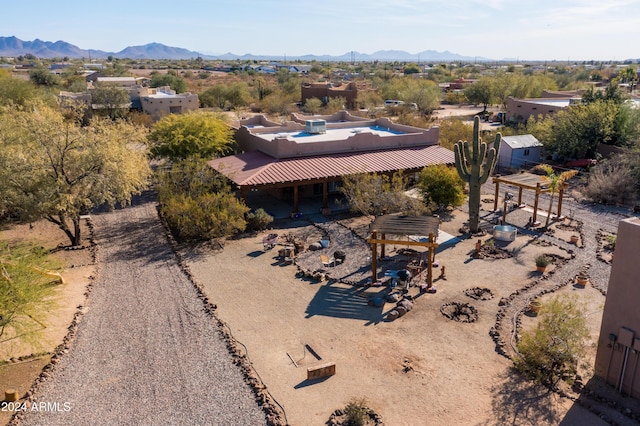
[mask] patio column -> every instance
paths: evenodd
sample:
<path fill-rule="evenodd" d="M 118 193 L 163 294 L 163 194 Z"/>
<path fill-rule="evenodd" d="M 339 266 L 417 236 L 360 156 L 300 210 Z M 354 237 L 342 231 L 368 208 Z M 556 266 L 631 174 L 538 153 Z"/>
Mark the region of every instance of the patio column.
<path fill-rule="evenodd" d="M 323 200 L 322 209 L 328 209 L 328 182 L 326 181 L 325 180 L 322 184 L 322 192 Z"/>
<path fill-rule="evenodd" d="M 385 248 L 386 246 L 383 242 L 381 245 L 381 254 L 380 258 L 384 260 L 385 256 Z M 384 233 L 382 233 L 382 240 L 386 240 L 386 234 Z"/>
<path fill-rule="evenodd" d="M 240 196 L 240 200 L 242 201 L 246 201 L 246 194 L 247 190 L 246 187 L 242 186 L 239 189 Z"/>
<path fill-rule="evenodd" d="M 293 189 L 293 201 L 294 207 L 293 205 L 294 212 L 299 212 L 299 196 L 298 185 L 296 184 L 294 184 Z"/>

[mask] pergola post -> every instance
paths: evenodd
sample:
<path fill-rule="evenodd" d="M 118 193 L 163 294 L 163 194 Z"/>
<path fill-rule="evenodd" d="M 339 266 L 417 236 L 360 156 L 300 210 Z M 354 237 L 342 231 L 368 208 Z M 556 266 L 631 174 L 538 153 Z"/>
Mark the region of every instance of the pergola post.
<path fill-rule="evenodd" d="M 494 202 L 494 206 L 493 211 L 495 212 L 497 211 L 499 192 L 499 180 L 495 179 L 494 178 L 495 187 Z"/>
<path fill-rule="evenodd" d="M 522 204 L 522 199 L 523 187 L 521 186 L 519 186 L 518 199 L 518 206 L 521 206 Z"/>
<path fill-rule="evenodd" d="M 381 254 L 380 258 L 383 259 L 385 258 L 385 249 L 386 245 L 387 244 L 383 243 L 381 245 Z M 382 233 L 382 240 L 386 240 L 386 234 L 384 233 Z"/>
<path fill-rule="evenodd" d="M 533 223 L 536 223 L 537 217 L 537 213 L 538 205 L 540 190 L 540 183 L 537 183 L 536 185 L 534 201 L 533 215 L 532 220 Z"/>
<path fill-rule="evenodd" d="M 377 243 L 375 242 L 377 239 L 377 231 L 373 229 L 372 234 L 372 240 L 375 241 L 371 243 L 372 253 L 371 259 L 372 285 L 374 285 L 377 281 Z"/>
<path fill-rule="evenodd" d="M 435 256 L 435 249 L 433 245 L 435 238 L 433 233 L 429 233 L 429 241 L 430 245 L 428 247 L 428 251 L 427 274 L 427 287 L 431 289 L 432 285 L 433 275 L 432 266 Z"/>
<path fill-rule="evenodd" d="M 293 205 L 294 203 L 293 209 L 294 207 L 294 212 L 299 212 L 299 189 L 297 184 L 294 184 L 293 189 Z"/>

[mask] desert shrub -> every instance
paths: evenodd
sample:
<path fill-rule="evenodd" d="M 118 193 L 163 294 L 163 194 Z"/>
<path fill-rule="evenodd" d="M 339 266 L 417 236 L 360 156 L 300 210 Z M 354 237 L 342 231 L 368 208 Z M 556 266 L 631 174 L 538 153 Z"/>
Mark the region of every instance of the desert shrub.
<path fill-rule="evenodd" d="M 364 426 L 367 418 L 368 413 L 368 409 L 366 405 L 366 401 L 363 399 L 354 399 L 348 403 L 345 409 L 346 416 L 346 420 L 345 425 L 350 426 Z"/>
<path fill-rule="evenodd" d="M 634 200 L 636 191 L 634 178 L 630 170 L 617 160 L 612 160 L 594 167 L 588 181 L 588 183 L 583 194 L 595 202 L 607 204 L 622 204 Z"/>
<path fill-rule="evenodd" d="M 585 356 L 586 343 L 589 333 L 583 308 L 572 298 L 564 296 L 554 298 L 542 306 L 540 322 L 534 329 L 523 333 L 522 337 L 517 346 L 521 356 L 514 359 L 515 367 L 527 377 L 546 386 L 556 386 L 560 379 L 571 383 L 576 374 L 580 359 Z"/>
<path fill-rule="evenodd" d="M 258 231 L 262 230 L 267 229 L 274 219 L 273 216 L 269 215 L 264 209 L 259 208 L 253 212 L 249 212 L 246 216 L 247 228 L 249 230 L 254 230 Z"/>
<path fill-rule="evenodd" d="M 246 226 L 245 214 L 249 211 L 247 206 L 234 195 L 225 177 L 207 165 L 206 160 L 191 158 L 174 164 L 171 169 L 160 171 L 157 175 L 158 182 L 157 187 L 161 214 L 175 237 L 181 241 L 192 240 L 204 240 L 229 236 L 244 230 Z"/>

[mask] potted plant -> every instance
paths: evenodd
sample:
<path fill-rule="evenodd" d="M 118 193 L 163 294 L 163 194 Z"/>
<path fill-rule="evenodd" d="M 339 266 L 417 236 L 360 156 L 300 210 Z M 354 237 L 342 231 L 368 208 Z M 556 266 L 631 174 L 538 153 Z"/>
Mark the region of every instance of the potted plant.
<path fill-rule="evenodd" d="M 576 278 L 576 282 L 578 286 L 583 287 L 588 283 L 589 276 L 585 273 L 587 272 L 579 272 Z"/>
<path fill-rule="evenodd" d="M 542 306 L 542 303 L 539 298 L 536 298 L 531 301 L 529 306 L 529 310 L 537 315 L 539 312 Z"/>
<path fill-rule="evenodd" d="M 579 236 L 577 235 L 571 235 L 570 240 L 571 243 L 573 244 L 577 244 L 579 240 Z"/>
<path fill-rule="evenodd" d="M 543 273 L 550 262 L 547 256 L 543 254 L 539 254 L 541 255 L 536 256 L 535 261 L 536 266 L 538 271 Z"/>

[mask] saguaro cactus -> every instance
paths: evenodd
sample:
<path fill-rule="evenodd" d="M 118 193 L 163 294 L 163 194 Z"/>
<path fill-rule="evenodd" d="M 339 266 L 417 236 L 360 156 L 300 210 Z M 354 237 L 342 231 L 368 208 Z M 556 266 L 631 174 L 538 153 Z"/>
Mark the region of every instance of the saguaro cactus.
<path fill-rule="evenodd" d="M 483 142 L 479 136 L 479 128 L 480 120 L 477 115 L 474 119 L 472 147 L 468 141 L 458 141 L 454 147 L 456 169 L 462 180 L 468 183 L 469 189 L 469 228 L 472 233 L 478 232 L 479 224 L 479 217 L 481 190 L 481 185 L 487 181 L 493 170 L 497 160 L 500 143 L 502 138 L 500 133 L 497 133 L 493 147 L 487 151 L 488 145 Z"/>

